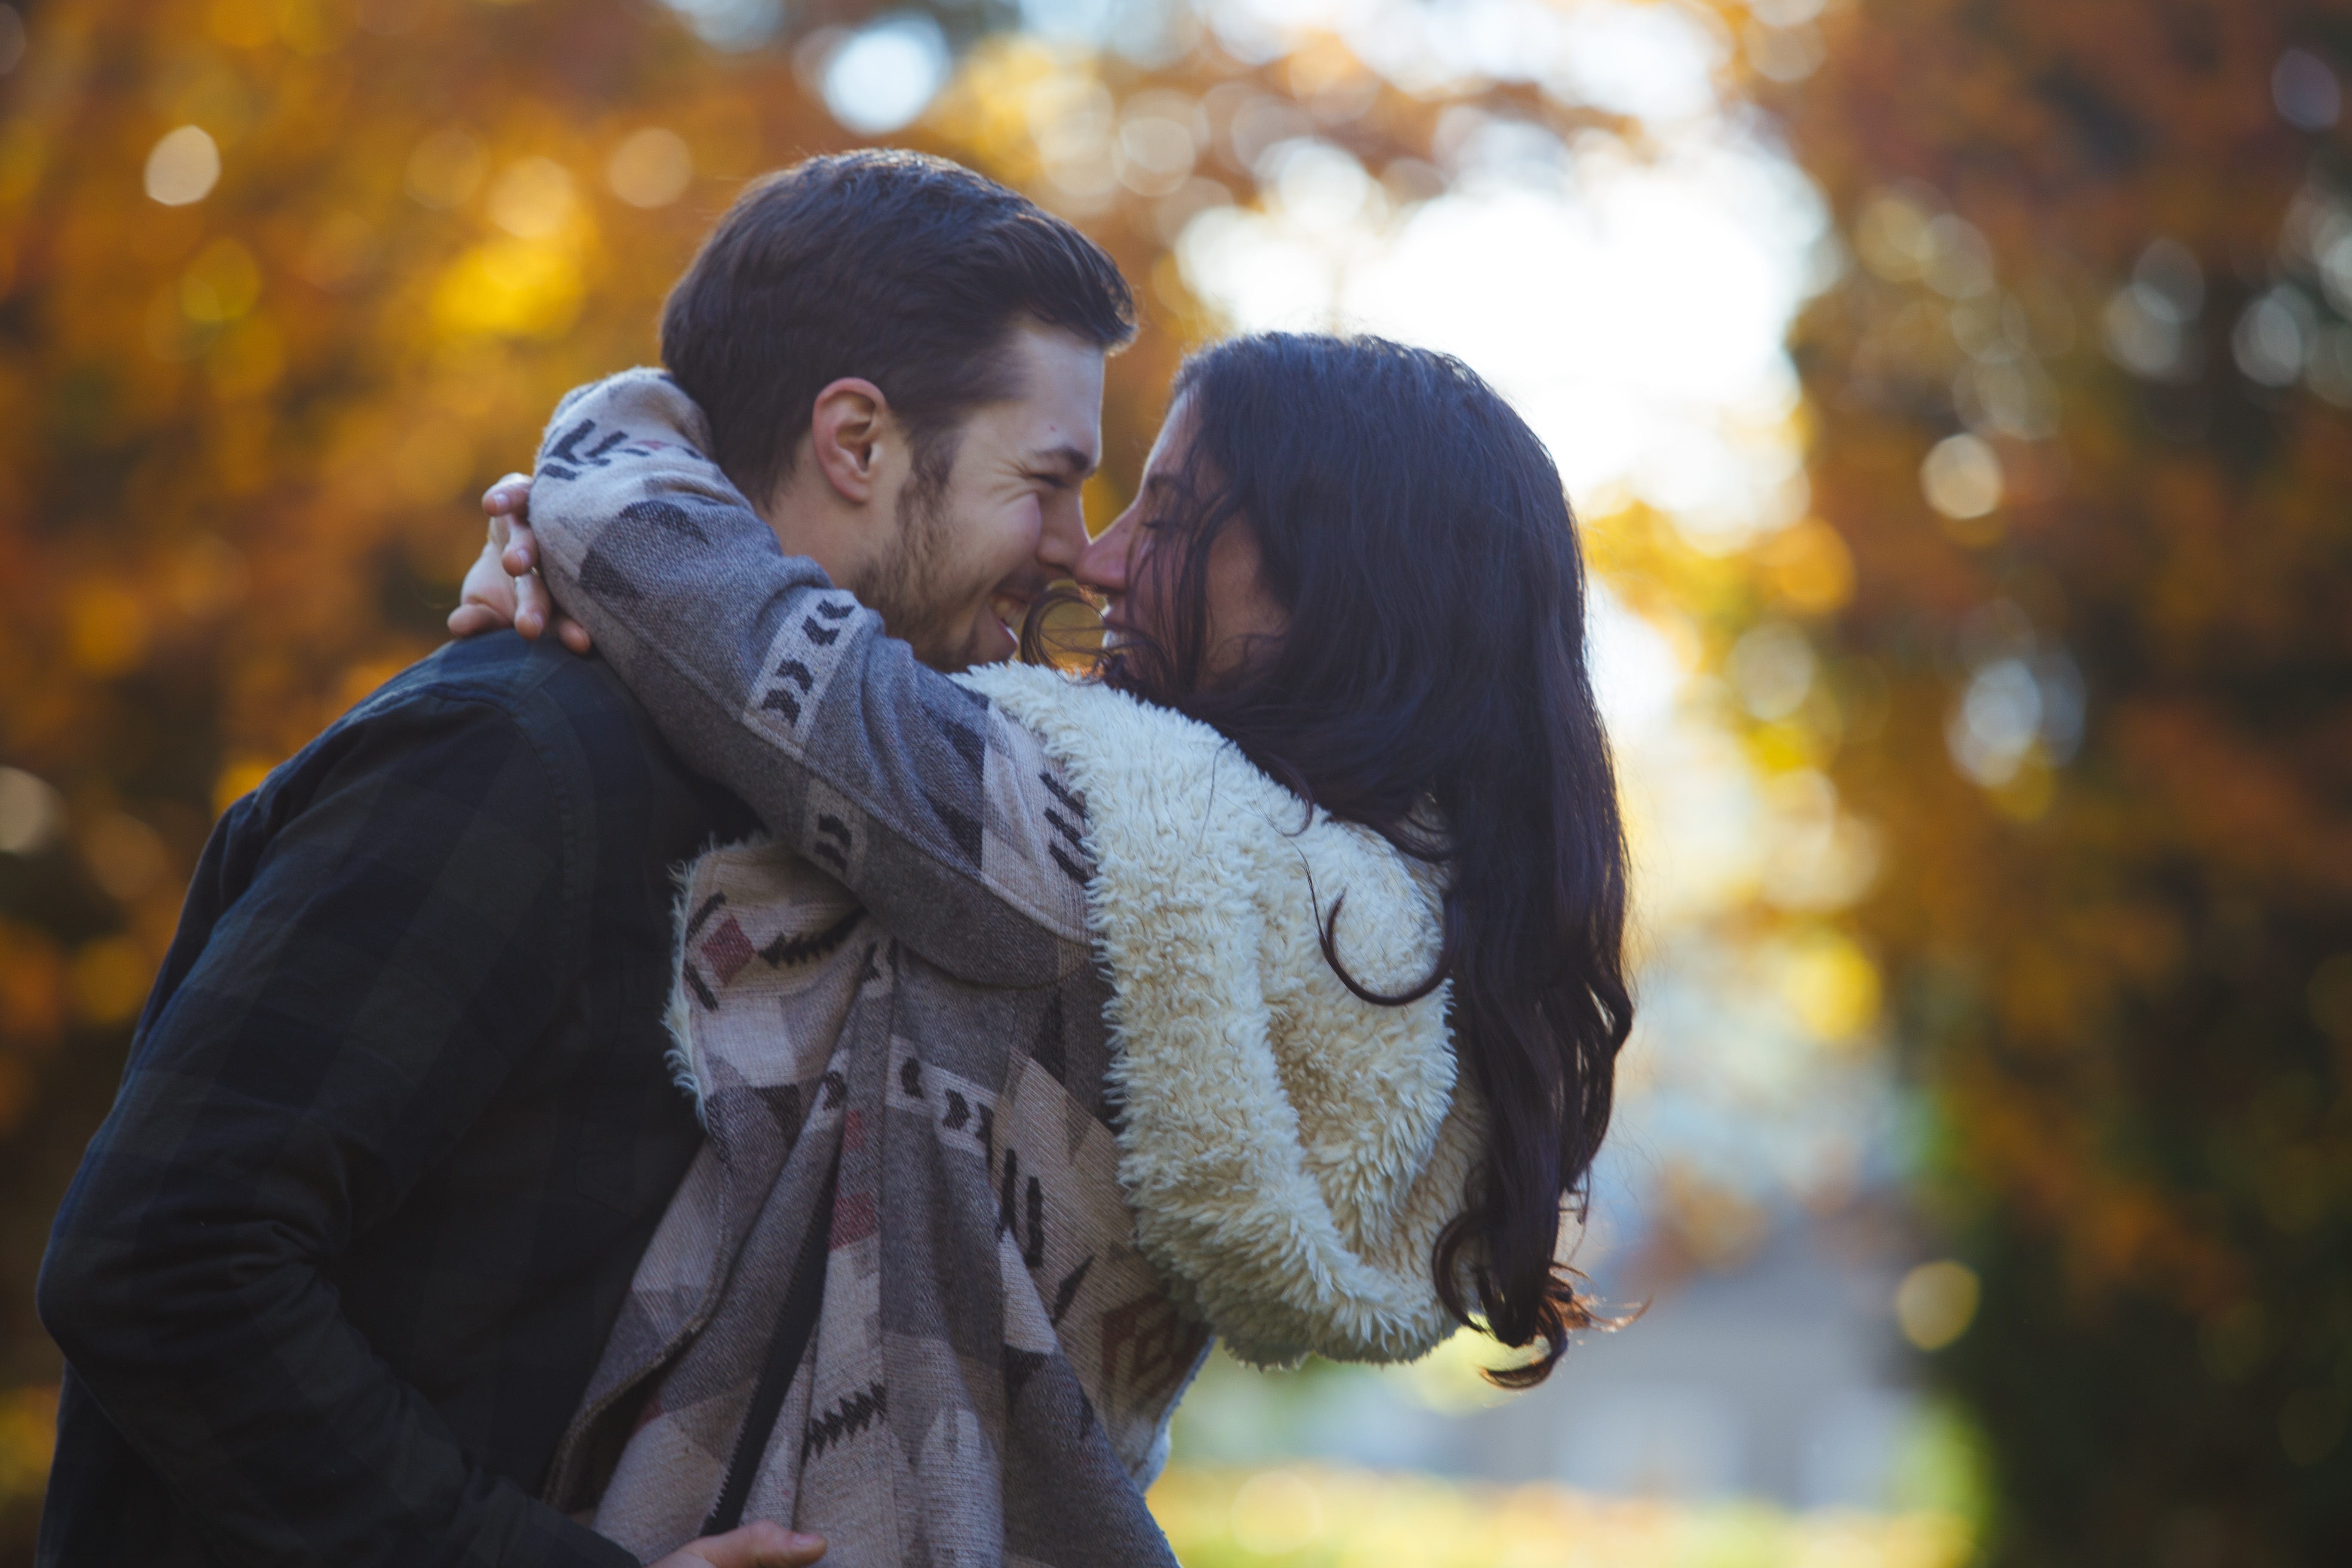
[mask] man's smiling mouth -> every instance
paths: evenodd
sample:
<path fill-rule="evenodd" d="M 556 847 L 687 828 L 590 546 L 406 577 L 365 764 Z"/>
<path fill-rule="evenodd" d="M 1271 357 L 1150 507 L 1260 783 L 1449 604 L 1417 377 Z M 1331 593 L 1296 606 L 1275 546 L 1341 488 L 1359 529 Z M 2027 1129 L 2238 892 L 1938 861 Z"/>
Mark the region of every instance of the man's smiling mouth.
<path fill-rule="evenodd" d="M 1033 602 L 1032 596 L 1000 591 L 990 595 L 990 606 L 992 614 L 1016 637 Z"/>

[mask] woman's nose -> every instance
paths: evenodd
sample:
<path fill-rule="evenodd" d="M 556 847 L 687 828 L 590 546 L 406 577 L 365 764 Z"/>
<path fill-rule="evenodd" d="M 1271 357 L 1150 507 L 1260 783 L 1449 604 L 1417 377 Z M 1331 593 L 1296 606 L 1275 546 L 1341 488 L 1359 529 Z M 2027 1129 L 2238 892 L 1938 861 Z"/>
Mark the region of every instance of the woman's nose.
<path fill-rule="evenodd" d="M 1137 532 L 1131 508 L 1078 554 L 1073 574 L 1082 585 L 1102 592 L 1115 594 L 1125 592 L 1128 584 L 1129 556 Z"/>

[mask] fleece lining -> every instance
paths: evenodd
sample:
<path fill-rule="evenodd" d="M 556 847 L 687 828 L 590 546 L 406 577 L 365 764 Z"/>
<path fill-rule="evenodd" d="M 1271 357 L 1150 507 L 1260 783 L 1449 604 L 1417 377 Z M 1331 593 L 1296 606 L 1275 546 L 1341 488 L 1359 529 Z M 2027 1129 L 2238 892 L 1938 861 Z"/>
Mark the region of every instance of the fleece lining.
<path fill-rule="evenodd" d="M 998 666 L 958 678 L 1034 732 L 1084 793 L 1095 871 L 1087 891 L 1098 953 L 1112 981 L 1113 1089 L 1122 1102 L 1119 1177 L 1136 1215 L 1139 1245 L 1244 1361 L 1285 1365 L 1309 1352 L 1337 1361 L 1400 1362 L 1424 1354 L 1457 1326 L 1437 1298 L 1431 1269 L 1437 1234 L 1456 1212 L 1484 1138 L 1482 1108 L 1460 1076 L 1445 1022 L 1448 986 L 1402 1007 L 1370 1005 L 1351 994 L 1324 957 L 1318 933 L 1343 900 L 1335 946 L 1351 975 L 1369 990 L 1394 995 L 1423 982 L 1440 952 L 1440 876 L 1370 831 L 1305 807 L 1206 725 L 1102 686 L 1032 667 Z"/>

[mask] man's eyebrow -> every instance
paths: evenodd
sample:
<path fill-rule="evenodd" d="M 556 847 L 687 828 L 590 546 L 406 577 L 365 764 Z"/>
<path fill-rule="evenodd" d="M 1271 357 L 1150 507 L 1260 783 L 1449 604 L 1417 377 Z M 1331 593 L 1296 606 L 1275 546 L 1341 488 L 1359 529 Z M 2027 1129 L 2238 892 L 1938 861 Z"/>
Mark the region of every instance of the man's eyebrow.
<path fill-rule="evenodd" d="M 1096 470 L 1098 461 L 1097 458 L 1073 446 L 1066 444 L 1032 453 L 1027 461 L 1034 467 L 1063 469 L 1080 479 L 1087 478 Z"/>

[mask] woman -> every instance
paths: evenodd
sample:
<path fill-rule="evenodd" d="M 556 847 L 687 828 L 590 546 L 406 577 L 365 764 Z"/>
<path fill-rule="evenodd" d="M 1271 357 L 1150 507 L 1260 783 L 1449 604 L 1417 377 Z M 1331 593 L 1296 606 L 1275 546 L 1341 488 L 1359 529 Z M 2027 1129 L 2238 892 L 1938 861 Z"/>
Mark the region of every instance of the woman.
<path fill-rule="evenodd" d="M 619 377 L 569 400 L 557 424 L 598 423 L 607 468 L 541 475 L 530 506 L 548 580 L 688 760 L 754 805 L 778 843 L 706 856 L 681 901 L 680 1068 L 708 1116 L 712 1146 L 672 1207 L 551 1484 L 574 1507 L 603 1487 L 598 1526 L 644 1552 L 753 1513 L 825 1531 L 836 1561 L 1170 1562 L 1139 1498 L 1164 1455 L 1166 1420 L 1213 1331 L 1247 1360 L 1411 1360 L 1464 1322 L 1532 1353 L 1496 1382 L 1538 1383 L 1590 1315 L 1554 1260 L 1564 1199 L 1581 1202 L 1632 1010 L 1622 971 L 1626 868 L 1609 755 L 1584 661 L 1581 561 L 1556 468 L 1526 424 L 1459 361 L 1377 340 L 1271 335 L 1227 342 L 1186 364 L 1134 505 L 1087 550 L 1078 575 L 1106 599 L 1109 646 L 1092 680 L 1014 666 L 940 677 L 773 538 L 699 452 L 697 412 L 661 377 Z"/>

